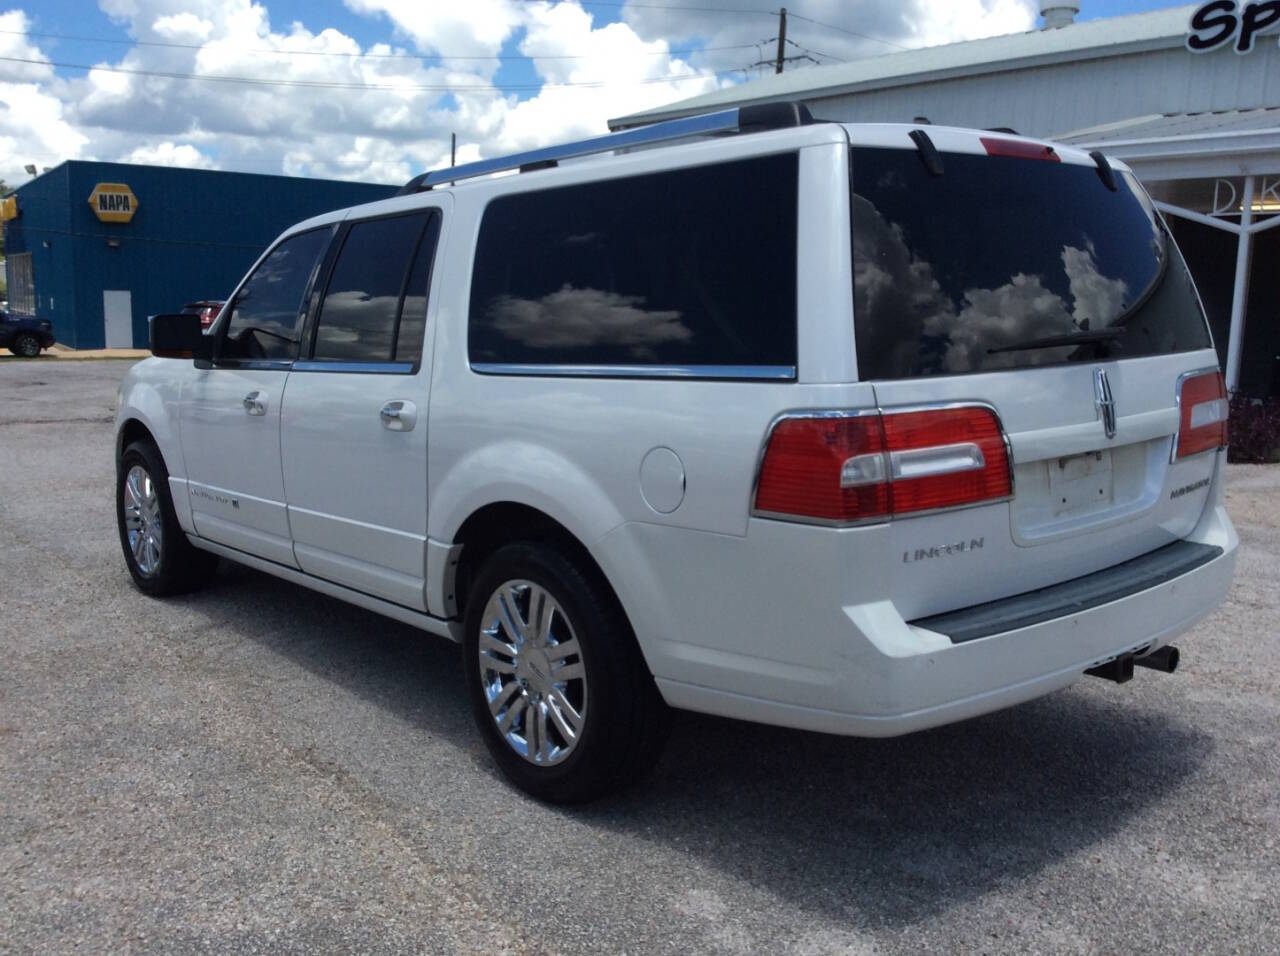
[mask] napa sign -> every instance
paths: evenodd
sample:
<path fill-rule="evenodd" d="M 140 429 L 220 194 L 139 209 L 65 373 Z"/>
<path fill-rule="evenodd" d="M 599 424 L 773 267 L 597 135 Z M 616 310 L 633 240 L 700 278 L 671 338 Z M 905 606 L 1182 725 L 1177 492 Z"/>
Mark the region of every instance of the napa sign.
<path fill-rule="evenodd" d="M 128 185 L 120 183 L 97 183 L 90 195 L 88 201 L 94 213 L 100 221 L 112 223 L 129 223 L 136 212 L 139 204 L 137 198 Z"/>
<path fill-rule="evenodd" d="M 1214 51 L 1230 44 L 1237 54 L 1245 54 L 1253 51 L 1256 37 L 1280 30 L 1280 0 L 1268 0 L 1240 3 L 1230 0 L 1214 0 L 1198 7 L 1192 14 L 1186 45 L 1191 52 L 1202 53 Z"/>

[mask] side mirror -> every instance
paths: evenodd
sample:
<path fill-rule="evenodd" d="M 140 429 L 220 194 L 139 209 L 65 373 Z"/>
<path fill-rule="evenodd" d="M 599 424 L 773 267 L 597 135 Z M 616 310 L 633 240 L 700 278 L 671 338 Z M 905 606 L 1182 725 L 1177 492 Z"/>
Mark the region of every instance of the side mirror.
<path fill-rule="evenodd" d="M 213 358 L 213 337 L 203 333 L 199 315 L 177 314 L 159 314 L 149 318 L 150 336 L 150 350 L 156 357 L 186 359 L 207 362 Z"/>

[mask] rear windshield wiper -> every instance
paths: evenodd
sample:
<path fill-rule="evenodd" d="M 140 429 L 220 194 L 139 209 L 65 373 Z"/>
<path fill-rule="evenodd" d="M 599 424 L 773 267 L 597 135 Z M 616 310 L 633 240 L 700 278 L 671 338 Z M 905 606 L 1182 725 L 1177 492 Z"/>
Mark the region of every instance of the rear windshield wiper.
<path fill-rule="evenodd" d="M 1127 329 L 1119 325 L 1108 328 L 1090 331 L 1083 330 L 1066 334 L 1033 339 L 997 348 L 989 348 L 986 353 L 991 354 L 1062 347 L 1109 342 L 1125 334 Z"/>

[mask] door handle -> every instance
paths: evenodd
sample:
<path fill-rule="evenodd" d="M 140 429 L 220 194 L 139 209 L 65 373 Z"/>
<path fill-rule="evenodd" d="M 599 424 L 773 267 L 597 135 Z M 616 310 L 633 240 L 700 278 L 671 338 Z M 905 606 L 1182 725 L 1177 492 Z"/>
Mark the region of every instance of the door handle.
<path fill-rule="evenodd" d="M 380 416 L 383 426 L 389 430 L 401 432 L 411 431 L 416 426 L 416 407 L 413 402 L 405 400 L 393 400 L 388 402 L 380 409 Z"/>
<path fill-rule="evenodd" d="M 252 416 L 265 416 L 267 408 L 267 399 L 265 394 L 259 390 L 254 390 L 244 397 L 242 403 L 246 413 Z"/>

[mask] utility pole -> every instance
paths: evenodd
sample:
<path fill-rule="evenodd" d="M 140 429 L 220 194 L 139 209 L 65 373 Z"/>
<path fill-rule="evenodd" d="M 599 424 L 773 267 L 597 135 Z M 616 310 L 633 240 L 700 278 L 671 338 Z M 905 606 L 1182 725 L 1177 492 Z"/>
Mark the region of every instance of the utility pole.
<path fill-rule="evenodd" d="M 456 166 L 456 133 L 451 133 L 451 167 Z"/>
<path fill-rule="evenodd" d="M 786 31 L 786 18 L 787 12 L 785 6 L 780 9 L 780 21 L 778 42 L 776 59 L 775 74 L 782 74 L 785 57 Z"/>

